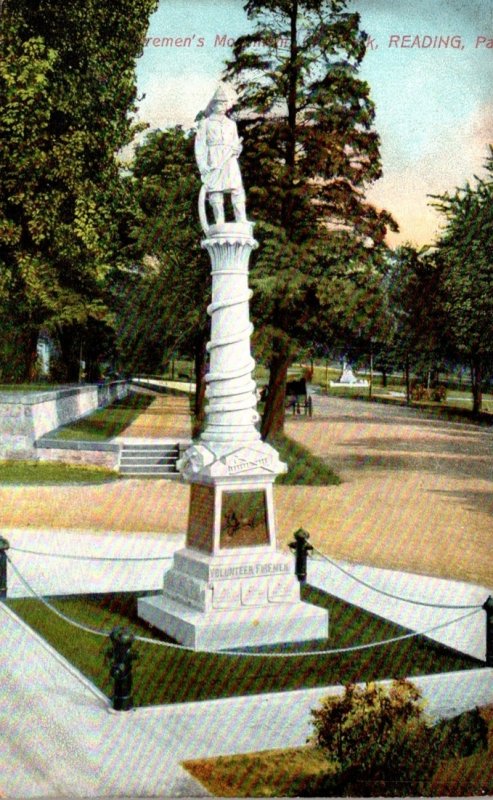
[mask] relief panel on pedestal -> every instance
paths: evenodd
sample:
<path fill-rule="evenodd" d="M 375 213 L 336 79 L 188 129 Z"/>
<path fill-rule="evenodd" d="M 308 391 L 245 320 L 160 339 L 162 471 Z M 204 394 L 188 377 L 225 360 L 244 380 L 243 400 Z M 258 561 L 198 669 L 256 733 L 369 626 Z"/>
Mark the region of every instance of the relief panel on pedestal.
<path fill-rule="evenodd" d="M 269 544 L 269 537 L 266 496 L 264 491 L 237 491 L 235 492 L 223 492 L 222 499 L 220 534 L 220 549 L 226 549 L 241 548 L 253 546 L 264 546 Z"/>

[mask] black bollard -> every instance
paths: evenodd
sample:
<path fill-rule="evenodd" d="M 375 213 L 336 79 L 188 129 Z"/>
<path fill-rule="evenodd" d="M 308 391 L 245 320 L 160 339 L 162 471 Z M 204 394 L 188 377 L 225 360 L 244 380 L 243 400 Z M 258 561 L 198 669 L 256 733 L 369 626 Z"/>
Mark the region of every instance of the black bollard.
<path fill-rule="evenodd" d="M 113 646 L 107 650 L 107 656 L 111 658 L 110 675 L 114 682 L 114 688 L 112 700 L 113 704 L 113 709 L 119 711 L 126 711 L 133 708 L 132 685 L 132 662 L 137 656 L 131 652 L 131 648 L 134 641 L 134 636 L 128 629 L 122 626 L 118 626 L 113 629 L 109 635 Z"/>
<path fill-rule="evenodd" d="M 0 537 L 0 599 L 6 599 L 7 595 L 7 559 L 6 552 L 10 546 L 8 541 L 2 537 Z"/>
<path fill-rule="evenodd" d="M 300 583 L 306 582 L 307 574 L 307 558 L 308 552 L 313 550 L 313 547 L 308 543 L 309 535 L 307 532 L 300 528 L 294 534 L 294 542 L 289 543 L 290 548 L 295 551 L 295 573 Z"/>
<path fill-rule="evenodd" d="M 493 597 L 490 595 L 482 606 L 486 613 L 486 665 L 493 668 Z"/>

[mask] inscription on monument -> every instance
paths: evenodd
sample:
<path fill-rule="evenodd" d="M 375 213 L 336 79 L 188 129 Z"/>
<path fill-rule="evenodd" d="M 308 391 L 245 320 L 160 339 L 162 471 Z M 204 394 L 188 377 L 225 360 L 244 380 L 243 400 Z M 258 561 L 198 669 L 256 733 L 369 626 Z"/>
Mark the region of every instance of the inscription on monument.
<path fill-rule="evenodd" d="M 269 539 L 267 518 L 266 497 L 264 491 L 250 492 L 224 492 L 222 496 L 222 502 L 220 536 L 220 547 L 225 549 L 269 544 Z"/>
<path fill-rule="evenodd" d="M 299 584 L 291 577 L 278 577 L 269 583 L 268 592 L 268 599 L 270 603 L 297 602 L 299 599 Z"/>
<path fill-rule="evenodd" d="M 187 546 L 207 552 L 213 552 L 214 516 L 214 488 L 209 486 L 205 486 L 198 484 L 191 484 L 190 506 L 187 536 Z"/>
<path fill-rule="evenodd" d="M 230 579 L 240 577 L 254 577 L 275 575 L 284 574 L 290 574 L 291 570 L 288 563 L 282 563 L 270 562 L 268 563 L 242 564 L 223 566 L 215 566 L 210 568 L 210 576 L 211 580 L 219 580 Z"/>
<path fill-rule="evenodd" d="M 267 601 L 267 582 L 263 580 L 246 580 L 241 582 L 241 600 L 243 605 L 265 605 Z"/>
<path fill-rule="evenodd" d="M 234 583 L 222 584 L 220 583 L 213 586 L 213 608 L 227 608 L 238 607 L 241 601 L 240 594 L 240 583 Z"/>

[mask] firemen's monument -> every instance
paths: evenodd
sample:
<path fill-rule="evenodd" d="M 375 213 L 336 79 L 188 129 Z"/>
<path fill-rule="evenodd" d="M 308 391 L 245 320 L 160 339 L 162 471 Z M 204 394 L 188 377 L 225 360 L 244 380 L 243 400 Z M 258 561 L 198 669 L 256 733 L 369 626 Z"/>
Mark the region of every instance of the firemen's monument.
<path fill-rule="evenodd" d="M 245 197 L 238 161 L 241 145 L 235 122 L 225 114 L 231 104 L 225 86 L 220 86 L 209 104 L 196 134 L 195 151 L 202 182 L 198 208 L 205 238 L 201 245 L 209 251 L 212 267 L 212 301 L 207 309 L 211 317 L 210 365 L 207 379 L 206 425 L 198 440 L 186 451 L 179 465 L 183 478 L 191 485 L 186 547 L 175 554 L 171 569 L 164 574 L 163 593 L 138 600 L 139 616 L 185 645 L 198 649 L 221 649 L 326 638 L 328 634 L 328 611 L 302 601 L 291 555 L 277 550 L 273 493 L 274 478 L 287 470 L 274 448 L 261 440 L 256 425 L 259 419 L 250 343 L 253 327 L 249 320 L 248 264 L 251 251 L 258 246 L 253 236 L 253 224 L 247 221 Z M 230 194 L 235 222 L 225 222 L 225 197 Z M 206 207 L 208 201 L 215 219 L 209 225 Z"/>

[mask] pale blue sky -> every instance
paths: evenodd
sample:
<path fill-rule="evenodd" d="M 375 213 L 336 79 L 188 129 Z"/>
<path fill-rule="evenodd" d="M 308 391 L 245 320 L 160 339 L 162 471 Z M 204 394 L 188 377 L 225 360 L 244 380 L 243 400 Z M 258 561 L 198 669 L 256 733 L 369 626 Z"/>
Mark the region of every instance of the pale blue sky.
<path fill-rule="evenodd" d="M 371 189 L 370 198 L 378 205 L 392 212 L 400 225 L 401 233 L 393 242 L 407 240 L 422 244 L 432 241 L 440 220 L 428 204 L 427 194 L 451 190 L 480 172 L 487 153 L 487 145 L 493 141 L 493 2 L 487 0 L 424 0 L 354 0 L 351 7 L 360 12 L 363 28 L 374 40 L 374 48 L 368 50 L 360 75 L 369 82 L 377 109 L 376 127 L 381 137 L 384 177 Z M 230 48 L 215 44 L 216 36 L 235 37 L 249 30 L 242 0 L 162 0 L 151 20 L 148 36 L 150 40 L 138 65 L 139 92 L 146 95 L 140 105 L 139 118 L 154 127 L 180 124 L 191 126 L 197 112 L 205 106 L 214 90 Z M 401 38 L 396 41 L 411 45 L 415 37 L 460 37 L 460 47 L 434 48 L 389 46 L 391 36 Z M 163 37 L 192 37 L 191 47 L 161 45 Z M 488 40 L 477 46 L 479 36 Z"/>

